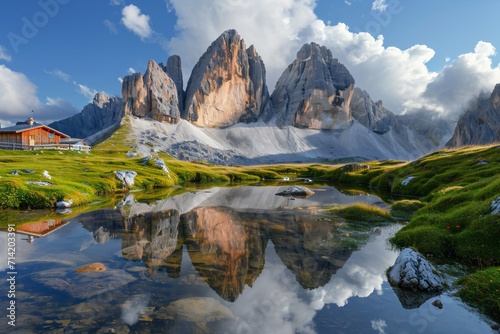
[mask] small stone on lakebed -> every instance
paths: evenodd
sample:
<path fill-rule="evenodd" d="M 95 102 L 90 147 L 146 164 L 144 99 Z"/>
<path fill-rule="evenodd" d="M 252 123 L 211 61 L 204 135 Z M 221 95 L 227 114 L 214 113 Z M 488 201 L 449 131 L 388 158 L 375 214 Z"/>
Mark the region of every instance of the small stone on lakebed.
<path fill-rule="evenodd" d="M 75 271 L 76 272 L 82 273 L 87 272 L 99 272 L 104 271 L 106 270 L 106 266 L 103 263 L 97 262 L 95 263 L 94 263 L 77 268 Z"/>

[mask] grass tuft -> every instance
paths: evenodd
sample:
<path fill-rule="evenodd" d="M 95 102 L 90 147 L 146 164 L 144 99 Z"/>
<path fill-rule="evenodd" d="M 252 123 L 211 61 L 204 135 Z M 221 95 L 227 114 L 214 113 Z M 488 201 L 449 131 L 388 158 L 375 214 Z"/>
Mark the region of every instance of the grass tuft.
<path fill-rule="evenodd" d="M 364 203 L 356 203 L 351 205 L 342 207 L 335 207 L 330 210 L 330 212 L 347 220 L 363 222 L 388 222 L 393 221 L 393 219 L 389 212 L 378 207 Z"/>
<path fill-rule="evenodd" d="M 493 318 L 495 321 L 500 322 L 500 267 L 492 267 L 477 272 L 462 278 L 457 282 L 462 285 L 457 294 L 460 297 L 466 302 L 480 309 L 485 313 Z"/>
<path fill-rule="evenodd" d="M 426 205 L 426 203 L 424 203 L 419 200 L 401 200 L 396 202 L 391 206 L 391 210 L 390 212 L 393 217 L 397 219 L 406 220 L 410 220 L 417 211 Z"/>

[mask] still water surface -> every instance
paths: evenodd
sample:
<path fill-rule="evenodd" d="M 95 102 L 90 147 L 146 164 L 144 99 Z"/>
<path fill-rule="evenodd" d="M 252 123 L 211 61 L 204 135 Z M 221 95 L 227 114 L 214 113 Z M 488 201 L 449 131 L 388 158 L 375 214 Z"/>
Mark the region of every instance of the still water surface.
<path fill-rule="evenodd" d="M 331 187 L 316 188 L 314 195 L 305 199 L 284 198 L 274 195 L 284 187 L 240 187 L 236 188 L 215 188 L 205 191 L 191 192 L 152 203 L 136 203 L 132 197 L 113 208 L 90 212 L 65 221 L 55 222 L 49 234 L 30 240 L 28 236 L 19 232 L 17 236 L 16 328 L 8 328 L 5 318 L 0 328 L 21 333 L 342 333 L 492 333 L 491 328 L 483 318 L 468 308 L 449 292 L 427 300 L 392 290 L 384 273 L 395 261 L 398 251 L 391 248 L 387 240 L 402 226 L 388 223 L 376 225 L 348 222 L 333 218 L 325 212 L 325 206 L 346 204 L 360 201 L 384 207 L 385 203 L 378 197 L 366 194 L 347 195 Z M 107 268 L 104 272 L 74 273 L 76 268 L 94 262 L 102 262 Z M 23 229 L 42 234 L 40 223 Z M 440 310 L 431 304 L 438 297 L 445 306 Z M 6 265 L 2 260 L 0 276 L 7 277 Z M 0 232 L 0 244 L 4 250 L 6 233 Z M 7 304 L 6 294 L 1 294 L 2 307 Z M 7 286 L 4 282 L 0 287 L 7 291 Z"/>

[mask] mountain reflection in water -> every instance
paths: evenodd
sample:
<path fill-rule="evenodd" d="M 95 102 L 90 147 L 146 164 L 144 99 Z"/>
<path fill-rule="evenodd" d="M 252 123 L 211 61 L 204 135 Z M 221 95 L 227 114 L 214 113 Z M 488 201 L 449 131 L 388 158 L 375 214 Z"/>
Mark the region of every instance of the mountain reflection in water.
<path fill-rule="evenodd" d="M 277 333 L 388 332 L 471 332 L 489 333 L 488 325 L 451 296 L 441 295 L 445 308 L 436 311 L 429 300 L 415 310 L 402 308 L 397 296 L 387 282 L 385 272 L 394 262 L 398 253 L 388 245 L 387 239 L 401 227 L 396 224 L 375 225 L 349 222 L 333 218 L 324 211 L 326 206 L 360 202 L 386 207 L 379 197 L 357 192 L 356 197 L 344 194 L 332 187 L 316 188 L 314 196 L 295 200 L 274 195 L 285 187 L 241 187 L 237 188 L 216 188 L 205 191 L 191 192 L 152 203 L 136 203 L 131 196 L 112 209 L 104 209 L 86 213 L 74 218 L 62 227 L 29 243 L 19 237 L 16 246 L 16 269 L 20 273 L 16 295 L 18 326 L 14 329 L 21 333 L 109 333 Z M 104 272 L 75 274 L 74 269 L 93 262 L 102 262 L 107 268 Z M 7 239 L 4 232 L 0 232 L 0 243 Z M 0 297 L 2 304 L 6 299 L 5 295 Z"/>

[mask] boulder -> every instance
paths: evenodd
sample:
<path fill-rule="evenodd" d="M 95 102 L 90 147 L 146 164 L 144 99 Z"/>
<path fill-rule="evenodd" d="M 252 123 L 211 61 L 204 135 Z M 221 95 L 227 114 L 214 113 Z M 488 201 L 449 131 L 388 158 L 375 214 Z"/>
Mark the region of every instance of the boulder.
<path fill-rule="evenodd" d="M 69 201 L 64 201 L 64 200 L 56 202 L 55 204 L 56 208 L 67 208 L 71 207 L 73 203 L 72 199 L 67 200 Z"/>
<path fill-rule="evenodd" d="M 124 187 L 128 187 L 133 186 L 135 180 L 135 176 L 138 174 L 134 171 L 122 170 L 121 171 L 117 171 L 115 174 L 115 176 L 118 180 L 122 181 L 122 186 Z"/>
<path fill-rule="evenodd" d="M 390 283 L 404 289 L 408 289 L 417 290 L 425 292 L 437 292 L 443 290 L 445 285 L 444 279 L 438 274 L 437 274 L 435 269 L 420 253 L 416 252 L 409 248 L 405 248 L 400 254 L 396 260 L 394 265 L 388 270 L 388 276 Z"/>
<path fill-rule="evenodd" d="M 303 197 L 308 197 L 314 194 L 315 193 L 311 190 L 305 187 L 299 186 L 293 186 L 293 187 L 286 189 L 275 194 L 278 196 L 284 196 Z"/>
<path fill-rule="evenodd" d="M 315 43 L 306 44 L 300 49 L 294 62 L 288 66 L 279 79 L 271 97 L 273 110 L 277 118 L 277 125 L 282 126 L 291 125 L 299 127 L 318 129 L 344 129 L 350 127 L 352 123 L 352 118 L 350 106 L 354 88 L 354 79 L 345 66 L 333 57 L 330 50 Z"/>
<path fill-rule="evenodd" d="M 183 118 L 200 127 L 227 127 L 240 122 L 250 123 L 256 121 L 260 115 L 268 108 L 269 95 L 265 80 L 265 70 L 263 62 L 253 46 L 246 50 L 244 41 L 235 30 L 228 30 L 209 46 L 207 50 L 201 57 L 193 69 L 187 85 Z"/>

